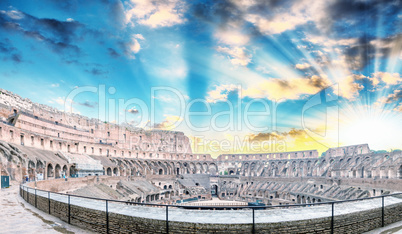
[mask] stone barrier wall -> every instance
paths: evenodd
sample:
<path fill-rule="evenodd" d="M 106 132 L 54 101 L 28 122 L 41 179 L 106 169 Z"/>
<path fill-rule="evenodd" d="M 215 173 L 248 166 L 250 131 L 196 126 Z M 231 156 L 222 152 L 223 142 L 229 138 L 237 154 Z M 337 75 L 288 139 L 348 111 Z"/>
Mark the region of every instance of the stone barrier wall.
<path fill-rule="evenodd" d="M 62 220 L 85 229 L 101 233 L 107 233 L 107 220 L 110 233 L 166 233 L 166 221 L 136 217 L 109 212 L 107 217 L 106 210 L 106 205 L 104 211 L 86 208 L 75 205 L 68 205 L 68 197 L 65 195 L 66 203 L 45 197 L 41 196 L 35 196 L 35 189 L 30 188 L 28 192 L 22 189 L 20 191 L 21 197 L 33 206 Z M 382 222 L 382 208 L 376 208 L 334 217 L 334 233 L 359 233 L 366 232 L 381 226 Z M 303 220 L 273 223 L 255 223 L 255 233 L 331 233 L 331 217 L 324 217 L 307 220 Z M 215 224 L 169 221 L 169 233 L 251 233 L 253 227 L 252 223 L 248 224 Z M 386 206 L 384 210 L 384 221 L 385 225 L 400 221 L 402 220 L 402 203 L 395 204 Z M 164 212 L 164 208 L 161 208 L 161 212 Z M 42 194 L 47 192 L 41 192 Z"/>

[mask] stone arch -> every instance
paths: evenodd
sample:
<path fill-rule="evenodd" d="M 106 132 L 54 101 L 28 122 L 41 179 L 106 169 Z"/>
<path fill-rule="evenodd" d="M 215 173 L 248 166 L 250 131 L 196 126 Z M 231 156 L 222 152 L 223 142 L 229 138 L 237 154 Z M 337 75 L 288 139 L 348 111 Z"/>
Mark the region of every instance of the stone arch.
<path fill-rule="evenodd" d="M 248 170 L 249 172 L 249 163 L 247 162 L 245 162 L 242 167 L 243 167 L 242 175 L 244 176 L 248 176 L 249 174 Z"/>
<path fill-rule="evenodd" d="M 136 176 L 137 174 L 136 168 L 134 167 L 132 167 L 131 170 L 131 176 Z"/>
<path fill-rule="evenodd" d="M 120 174 L 119 175 L 119 171 L 118 167 L 115 167 L 113 170 L 113 175 L 115 176 L 119 176 Z"/>
<path fill-rule="evenodd" d="M 67 165 L 64 165 L 62 169 L 62 175 L 66 176 L 67 178 L 68 174 L 68 169 Z"/>
<path fill-rule="evenodd" d="M 30 180 L 35 180 L 36 176 L 35 169 L 36 171 L 35 163 L 33 161 L 29 160 L 28 165 L 28 176 Z"/>
<path fill-rule="evenodd" d="M 158 174 L 161 175 L 163 175 L 163 169 L 161 168 L 159 168 Z"/>
<path fill-rule="evenodd" d="M 397 178 L 402 179 L 402 166 L 401 164 L 398 170 L 398 172 L 399 176 L 398 174 Z"/>
<path fill-rule="evenodd" d="M 109 166 L 106 170 L 106 175 L 111 176 L 112 176 L 112 170 Z"/>
<path fill-rule="evenodd" d="M 178 175 L 183 174 L 183 170 L 182 163 L 180 162 L 176 162 L 175 173 L 176 174 Z"/>
<path fill-rule="evenodd" d="M 192 174 L 196 174 L 196 167 L 194 163 L 192 162 L 190 162 L 189 165 L 190 169 L 190 173 Z"/>
<path fill-rule="evenodd" d="M 54 176 L 54 168 L 52 164 L 50 162 L 47 167 L 47 178 L 53 178 Z"/>
<path fill-rule="evenodd" d="M 204 170 L 202 170 L 204 174 L 208 174 L 208 164 L 207 163 L 203 163 L 203 167 L 201 168 Z"/>
<path fill-rule="evenodd" d="M 197 163 L 196 166 L 196 172 L 197 174 L 201 174 L 202 170 L 202 166 L 201 163 Z"/>
<path fill-rule="evenodd" d="M 70 177 L 76 177 L 79 176 L 75 173 L 77 173 L 76 170 L 75 166 L 73 164 L 70 168 Z"/>
<path fill-rule="evenodd" d="M 58 164 L 56 164 L 55 169 L 55 178 L 61 178 L 62 175 L 61 170 L 61 166 Z"/>
<path fill-rule="evenodd" d="M 218 168 L 216 164 L 214 163 L 210 163 L 209 166 L 208 171 L 209 169 L 209 174 L 212 175 L 216 175 L 218 172 Z"/>
<path fill-rule="evenodd" d="M 219 194 L 218 185 L 216 184 L 211 184 L 211 195 L 214 196 L 218 196 Z"/>
<path fill-rule="evenodd" d="M 43 163 L 39 160 L 38 160 L 36 164 L 36 173 L 38 174 L 42 174 L 42 178 L 43 180 L 45 175 L 44 174 L 45 168 Z"/>

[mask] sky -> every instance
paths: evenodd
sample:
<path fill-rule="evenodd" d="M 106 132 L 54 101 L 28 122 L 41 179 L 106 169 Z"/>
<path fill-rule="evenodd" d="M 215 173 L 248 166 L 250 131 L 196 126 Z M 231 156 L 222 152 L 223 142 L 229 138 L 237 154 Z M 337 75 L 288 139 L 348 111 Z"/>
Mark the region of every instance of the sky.
<path fill-rule="evenodd" d="M 331 147 L 368 143 L 372 150 L 394 150 L 402 147 L 402 114 L 402 49 L 402 4 L 400 0 L 332 0 L 324 1 L 302 0 L 224 0 L 220 1 L 148 0 L 90 0 L 86 1 L 70 0 L 61 1 L 43 0 L 12 1 L 2 0 L 0 6 L 0 87 L 36 102 L 112 123 L 127 124 L 137 128 L 182 131 L 191 139 L 193 152 L 210 153 L 214 156 L 224 153 L 256 153 L 318 149 L 321 153 Z"/>

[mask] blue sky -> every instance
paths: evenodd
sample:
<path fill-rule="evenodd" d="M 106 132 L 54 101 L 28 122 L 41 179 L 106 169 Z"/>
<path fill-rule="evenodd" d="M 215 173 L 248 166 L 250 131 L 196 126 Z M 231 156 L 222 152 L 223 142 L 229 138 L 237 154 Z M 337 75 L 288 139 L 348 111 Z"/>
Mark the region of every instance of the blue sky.
<path fill-rule="evenodd" d="M 262 1 L 258 0 L 188 1 L 179 0 L 159 1 L 138 0 L 126 1 L 113 0 L 93 1 L 0 1 L 0 75 L 1 87 L 37 102 L 64 110 L 66 101 L 72 105 L 72 111 L 111 122 L 126 123 L 149 129 L 174 129 L 183 131 L 196 142 L 208 140 L 233 142 L 237 138 L 260 142 L 269 141 L 276 146 L 282 140 L 287 151 L 317 148 L 321 151 L 340 145 L 368 143 L 375 149 L 395 149 L 401 147 L 401 96 L 402 22 L 401 1 L 349 1 L 345 0 L 315 1 L 308 0 Z M 69 101 L 73 90 L 83 90 L 82 87 L 94 87 L 98 92 L 81 92 Z M 104 86 L 108 102 L 104 108 L 98 99 Z M 118 99 L 131 105 L 118 106 Z M 102 108 L 107 110 L 108 115 L 102 115 Z M 244 113 L 255 112 L 246 118 Z M 151 92 L 154 87 L 159 87 L 157 92 Z"/>

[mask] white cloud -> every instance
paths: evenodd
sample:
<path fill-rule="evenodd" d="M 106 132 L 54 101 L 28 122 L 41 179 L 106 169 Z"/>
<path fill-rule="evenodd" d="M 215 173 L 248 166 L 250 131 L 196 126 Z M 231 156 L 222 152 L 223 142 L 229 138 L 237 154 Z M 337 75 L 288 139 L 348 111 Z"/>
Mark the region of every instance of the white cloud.
<path fill-rule="evenodd" d="M 14 10 L 10 10 L 12 11 L 6 11 L 8 12 L 2 11 L 2 12 L 7 14 L 7 16 L 11 18 L 16 20 L 20 20 L 20 19 L 24 18 L 24 14 L 22 12 Z"/>
<path fill-rule="evenodd" d="M 162 27 L 169 27 L 174 25 L 183 23 L 185 21 L 184 17 L 185 9 L 185 5 L 183 1 L 177 0 L 158 1 L 146 0 L 131 0 L 131 9 L 125 12 L 126 23 L 128 24 L 134 21 L 140 24 L 148 26 L 153 28 Z"/>
<path fill-rule="evenodd" d="M 250 37 L 234 30 L 233 31 L 229 30 L 218 30 L 214 35 L 219 41 L 221 43 L 229 45 L 241 46 L 247 44 L 249 41 Z"/>
<path fill-rule="evenodd" d="M 310 0 L 300 0 L 302 1 L 297 1 L 289 8 L 285 8 L 277 9 L 276 13 L 273 17 L 267 18 L 266 14 L 257 14 L 248 12 L 249 7 L 253 7 L 258 2 L 251 2 L 245 5 L 243 0 L 241 6 L 245 12 L 245 20 L 253 24 L 258 28 L 261 33 L 268 35 L 278 34 L 282 33 L 286 31 L 295 29 L 298 25 L 303 25 L 310 21 L 314 21 L 318 24 L 326 17 L 324 9 L 326 1 L 315 1 L 313 5 Z"/>
<path fill-rule="evenodd" d="M 295 68 L 296 67 L 298 69 L 303 70 L 311 67 L 311 65 L 307 63 L 302 63 L 304 64 L 296 64 Z"/>
<path fill-rule="evenodd" d="M 208 103 L 215 103 L 221 101 L 227 101 L 227 100 L 229 93 L 234 91 L 238 89 L 239 88 L 235 85 L 231 84 L 226 85 L 224 84 L 225 85 L 215 86 L 215 89 L 208 92 L 208 95 L 206 99 Z"/>
<path fill-rule="evenodd" d="M 227 47 L 223 47 L 219 46 L 215 49 L 219 52 L 229 55 L 231 63 L 234 65 L 237 65 L 246 66 L 251 62 L 251 58 L 252 56 L 246 53 L 246 48 L 244 47 L 231 47 L 233 48 Z"/>
<path fill-rule="evenodd" d="M 326 47 L 343 46 L 351 46 L 357 43 L 359 39 L 355 38 L 343 39 L 332 39 L 324 36 L 312 35 L 308 35 L 303 39 L 317 45 L 321 45 Z"/>
<path fill-rule="evenodd" d="M 339 83 L 339 92 L 335 94 L 351 100 L 352 99 L 357 98 L 355 97 L 359 94 L 358 92 L 364 88 L 364 86 L 355 82 L 356 80 L 360 80 L 367 77 L 363 76 L 365 75 L 361 75 L 351 74 L 339 80 L 338 85 Z"/>
<path fill-rule="evenodd" d="M 142 40 L 146 40 L 145 39 L 142 34 L 134 34 L 134 38 Z"/>
<path fill-rule="evenodd" d="M 378 72 L 377 72 L 372 74 L 373 76 L 371 79 L 373 83 L 374 86 L 378 85 L 380 82 L 380 80 L 384 82 L 387 85 L 395 85 L 402 81 L 402 78 L 401 78 L 399 73 Z"/>
<path fill-rule="evenodd" d="M 229 58 L 232 64 L 238 66 L 236 65 L 247 66 L 251 61 L 251 55 L 246 52 L 245 46 L 250 40 L 249 36 L 241 33 L 235 29 L 218 29 L 214 36 L 222 46 L 215 47 L 218 52 L 219 52 L 229 56 Z"/>

